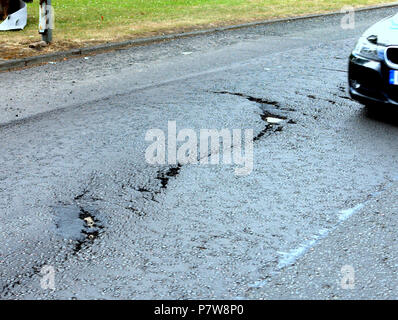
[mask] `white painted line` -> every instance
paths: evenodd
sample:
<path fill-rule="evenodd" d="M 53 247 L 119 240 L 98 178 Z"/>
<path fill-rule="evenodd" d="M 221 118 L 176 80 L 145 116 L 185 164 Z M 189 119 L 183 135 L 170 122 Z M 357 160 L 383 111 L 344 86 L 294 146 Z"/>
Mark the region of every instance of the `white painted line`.
<path fill-rule="evenodd" d="M 301 244 L 299 247 L 292 249 L 287 252 L 277 252 L 283 257 L 279 259 L 277 267 L 280 270 L 292 265 L 301 257 L 307 253 L 311 249 L 316 246 L 319 241 L 325 238 L 338 227 L 341 223 L 345 221 L 365 207 L 366 203 L 371 199 L 367 199 L 364 203 L 361 203 L 350 209 L 341 210 L 338 215 L 338 222 L 334 226 L 330 228 L 326 228 L 322 229 L 310 239 Z M 249 287 L 254 288 L 260 288 L 265 286 L 269 280 L 261 280 L 249 285 Z M 377 194 L 376 192 L 372 197 Z"/>
<path fill-rule="evenodd" d="M 353 208 L 340 211 L 339 218 L 339 222 L 342 222 L 346 220 L 354 214 L 359 211 L 364 207 L 364 203 L 360 204 L 359 204 Z"/>

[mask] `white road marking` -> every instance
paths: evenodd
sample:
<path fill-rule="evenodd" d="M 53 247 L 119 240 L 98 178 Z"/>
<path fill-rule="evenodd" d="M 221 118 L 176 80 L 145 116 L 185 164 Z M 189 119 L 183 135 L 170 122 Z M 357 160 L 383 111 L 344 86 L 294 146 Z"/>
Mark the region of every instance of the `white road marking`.
<path fill-rule="evenodd" d="M 352 208 L 346 209 L 339 211 L 338 218 L 338 222 L 334 226 L 330 228 L 326 228 L 322 229 L 309 240 L 306 241 L 296 248 L 292 249 L 287 252 L 278 252 L 282 257 L 279 259 L 277 267 L 279 271 L 280 270 L 292 265 L 301 257 L 307 253 L 311 249 L 316 246 L 319 241 L 325 238 L 332 232 L 342 223 L 365 207 L 366 203 L 378 193 L 374 193 L 372 197 L 364 202 L 359 204 Z M 265 286 L 270 279 L 265 280 L 261 280 L 249 285 L 249 287 L 254 288 L 260 288 Z"/>

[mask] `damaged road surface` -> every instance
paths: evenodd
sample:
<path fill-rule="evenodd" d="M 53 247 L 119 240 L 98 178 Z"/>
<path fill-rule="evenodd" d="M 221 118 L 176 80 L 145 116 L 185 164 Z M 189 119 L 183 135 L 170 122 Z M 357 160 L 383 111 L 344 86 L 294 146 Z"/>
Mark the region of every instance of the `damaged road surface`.
<path fill-rule="evenodd" d="M 148 45 L 1 74 L 0 102 L 0 230 L 0 298 L 5 299 L 151 299 L 340 298 L 393 298 L 397 296 L 398 281 L 395 277 L 398 261 L 394 231 L 398 225 L 394 200 L 398 191 L 398 117 L 395 112 L 373 115 L 350 99 L 345 91 L 347 58 L 357 38 L 367 26 L 394 12 L 394 8 L 357 13 L 355 30 L 341 30 L 339 16 L 272 24 Z M 145 138 L 148 131 L 158 129 L 167 136 L 169 121 L 175 121 L 178 130 L 189 129 L 199 135 L 201 129 L 253 129 L 253 169 L 250 174 L 237 176 L 233 164 L 202 165 L 178 162 L 149 165 L 145 156 L 149 143 Z M 42 288 L 43 268 L 54 270 L 54 289 Z M 355 270 L 355 287 L 344 287 L 342 270 Z M 45 96 L 42 91 L 43 86 L 49 88 Z"/>

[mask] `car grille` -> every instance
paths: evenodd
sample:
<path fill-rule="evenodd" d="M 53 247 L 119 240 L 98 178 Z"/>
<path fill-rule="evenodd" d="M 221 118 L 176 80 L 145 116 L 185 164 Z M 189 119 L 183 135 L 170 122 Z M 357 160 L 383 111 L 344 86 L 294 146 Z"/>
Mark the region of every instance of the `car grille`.
<path fill-rule="evenodd" d="M 385 59 L 386 57 L 386 61 L 391 67 L 391 65 L 394 67 L 398 67 L 398 47 L 388 47 L 386 50 L 386 54 Z"/>

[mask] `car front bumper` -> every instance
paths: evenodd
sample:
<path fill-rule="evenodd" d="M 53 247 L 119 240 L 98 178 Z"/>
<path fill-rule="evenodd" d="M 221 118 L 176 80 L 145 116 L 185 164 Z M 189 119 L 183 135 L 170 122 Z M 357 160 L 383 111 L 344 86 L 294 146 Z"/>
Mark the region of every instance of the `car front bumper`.
<path fill-rule="evenodd" d="M 384 61 L 375 61 L 353 55 L 351 55 L 349 61 L 348 76 L 350 97 L 366 105 L 373 104 L 398 105 L 398 86 L 389 84 L 389 73 L 391 69 L 386 64 Z"/>

